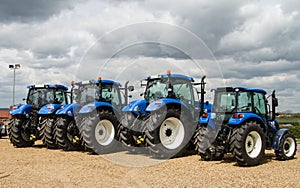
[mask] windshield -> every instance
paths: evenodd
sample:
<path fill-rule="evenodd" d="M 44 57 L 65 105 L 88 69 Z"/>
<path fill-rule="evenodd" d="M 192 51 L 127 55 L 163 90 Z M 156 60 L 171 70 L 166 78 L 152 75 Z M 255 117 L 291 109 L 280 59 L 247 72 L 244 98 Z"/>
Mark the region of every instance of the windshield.
<path fill-rule="evenodd" d="M 83 105 L 94 101 L 95 97 L 95 92 L 96 94 L 97 89 L 96 85 L 84 85 L 80 86 L 77 86 L 77 87 L 73 89 L 74 93 L 73 98 L 79 105 Z"/>
<path fill-rule="evenodd" d="M 213 108 L 214 108 L 214 112 L 232 112 L 234 110 L 235 106 L 235 92 L 219 92 L 215 94 L 215 98 Z"/>
<path fill-rule="evenodd" d="M 27 101 L 28 104 L 32 105 L 33 108 L 40 108 L 45 105 L 48 104 L 54 103 L 63 105 L 67 103 L 66 100 L 65 91 L 63 90 L 58 89 L 40 88 L 35 88 L 29 90 Z"/>
<path fill-rule="evenodd" d="M 120 97 L 119 89 L 117 86 L 113 85 L 103 85 L 102 83 L 102 92 L 100 95 L 100 87 L 95 84 L 89 84 L 91 85 L 86 85 L 78 86 L 78 87 L 74 89 L 74 100 L 80 105 L 84 105 L 91 102 L 99 101 L 108 102 L 113 104 L 118 105 L 121 103 L 122 103 Z"/>
<path fill-rule="evenodd" d="M 183 79 L 170 78 L 171 86 L 169 89 L 168 84 L 168 79 L 157 79 L 148 81 L 147 87 L 145 93 L 145 99 L 149 101 L 152 101 L 157 100 L 163 98 L 175 98 L 179 100 L 184 101 L 190 104 L 194 103 L 193 94 L 193 90 L 190 81 Z"/>
<path fill-rule="evenodd" d="M 251 93 L 249 92 L 238 92 L 238 93 L 231 91 L 233 92 L 228 92 L 224 91 L 226 92 L 217 92 L 215 96 L 214 105 L 214 112 L 230 113 L 237 112 L 248 112 L 252 111 Z M 237 105 L 236 102 L 236 95 L 237 97 Z"/>

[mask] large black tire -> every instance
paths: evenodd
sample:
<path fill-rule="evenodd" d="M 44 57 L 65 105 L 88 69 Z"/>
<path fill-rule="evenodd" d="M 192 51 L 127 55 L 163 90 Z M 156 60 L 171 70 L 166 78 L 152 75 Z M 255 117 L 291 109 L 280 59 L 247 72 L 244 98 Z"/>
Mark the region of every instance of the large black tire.
<path fill-rule="evenodd" d="M 112 111 L 106 110 L 100 110 L 97 115 L 86 118 L 85 119 L 80 127 L 80 132 L 87 147 L 93 151 L 98 154 L 110 153 L 111 152 L 117 151 L 119 144 L 118 145 L 117 132 L 117 126 L 119 125 L 119 121 L 118 120 L 115 116 Z"/>
<path fill-rule="evenodd" d="M 159 124 L 153 126 L 149 120 L 147 124 L 146 123 L 147 129 L 145 132 L 145 138 L 147 146 L 152 157 L 156 158 L 163 159 L 180 156 L 188 145 L 194 133 L 195 129 L 192 122 L 190 117 L 183 112 L 181 114 L 180 109 L 175 108 L 171 108 L 167 110 L 166 114 L 163 118 L 163 120 L 158 120 Z"/>
<path fill-rule="evenodd" d="M 45 140 L 44 138 L 45 143 L 44 143 L 48 149 L 57 149 L 58 147 L 57 143 L 56 142 L 55 135 L 56 127 L 55 129 L 56 124 L 55 123 L 55 119 L 51 118 L 47 118 L 44 122 L 43 128 L 44 127 L 46 127 L 42 130 L 44 130 L 44 136 Z"/>
<path fill-rule="evenodd" d="M 135 141 L 131 133 L 130 134 L 130 130 L 126 127 L 125 127 L 121 124 L 120 123 L 118 127 L 118 131 L 117 133 L 119 141 L 124 149 L 127 151 L 131 152 L 132 153 L 136 153 L 136 147 L 132 144 L 135 143 Z"/>
<path fill-rule="evenodd" d="M 23 118 L 13 117 L 10 123 L 9 124 L 8 133 L 10 141 L 15 147 L 29 147 L 33 145 L 35 141 L 31 140 L 30 139 L 30 131 L 27 129 L 25 129 L 26 125 L 30 122 L 28 120 Z"/>
<path fill-rule="evenodd" d="M 120 123 L 118 127 L 118 139 L 124 149 L 129 152 L 133 154 L 144 154 L 148 153 L 148 152 L 145 146 L 144 139 L 145 141 L 144 134 L 144 130 L 146 129 L 145 125 L 144 127 L 139 127 L 142 129 L 139 131 L 135 130 L 131 130 Z M 139 124 L 139 125 L 136 126 L 144 126 Z M 140 124 L 142 122 L 141 120 Z M 138 143 L 139 141 L 139 145 Z"/>
<path fill-rule="evenodd" d="M 213 154 L 210 149 L 213 143 L 211 138 L 210 137 L 208 129 L 206 126 L 201 126 L 196 130 L 196 134 L 194 136 L 194 143 L 196 152 L 200 155 L 202 160 L 207 161 L 215 161 L 222 160 L 224 156 L 224 153 L 222 152 L 216 152 L 216 150 Z"/>
<path fill-rule="evenodd" d="M 77 128 L 76 123 L 74 119 L 69 117 L 61 117 L 57 119 L 55 128 L 56 128 L 55 136 L 57 143 L 59 147 L 66 151 L 74 151 L 83 150 L 82 140 L 79 138 L 81 138 L 78 127 Z"/>
<path fill-rule="evenodd" d="M 248 122 L 240 127 L 233 130 L 233 131 L 230 142 L 231 143 L 230 148 L 233 154 L 237 161 L 238 165 L 243 166 L 254 166 L 259 164 L 264 156 L 265 152 L 266 139 L 264 135 L 263 130 L 260 126 L 260 125 L 255 122 L 250 121 L 252 122 Z"/>
<path fill-rule="evenodd" d="M 39 137 L 38 139 L 42 140 L 43 145 L 47 146 L 46 145 L 46 138 L 45 136 L 47 119 L 43 117 L 42 116 L 40 122 L 39 120 L 38 131 L 38 137 Z"/>
<path fill-rule="evenodd" d="M 288 133 L 284 134 L 281 140 L 279 145 L 279 149 L 275 151 L 276 158 L 279 160 L 288 160 L 293 159 L 296 153 L 297 149 L 297 145 L 296 140 L 294 135 L 289 132 L 286 132 Z"/>

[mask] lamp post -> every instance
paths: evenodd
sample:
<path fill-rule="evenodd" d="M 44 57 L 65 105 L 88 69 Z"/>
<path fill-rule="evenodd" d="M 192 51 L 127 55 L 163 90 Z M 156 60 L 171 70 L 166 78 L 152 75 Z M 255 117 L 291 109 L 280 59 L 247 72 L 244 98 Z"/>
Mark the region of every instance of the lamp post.
<path fill-rule="evenodd" d="M 15 70 L 20 68 L 22 66 L 19 64 L 15 64 L 13 65 L 9 65 L 9 68 L 14 71 L 13 84 L 13 107 L 15 104 Z"/>

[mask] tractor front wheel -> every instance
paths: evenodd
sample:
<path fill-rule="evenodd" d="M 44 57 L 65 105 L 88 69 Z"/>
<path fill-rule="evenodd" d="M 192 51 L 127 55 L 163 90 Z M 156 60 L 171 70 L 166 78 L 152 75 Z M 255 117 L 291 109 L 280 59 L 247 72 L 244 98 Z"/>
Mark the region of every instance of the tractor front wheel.
<path fill-rule="evenodd" d="M 82 133 L 83 139 L 86 144 L 87 147 L 96 153 L 99 154 L 107 153 L 115 151 L 117 149 L 118 143 L 116 133 L 117 127 L 119 123 L 118 119 L 117 119 L 113 113 L 113 112 L 106 110 L 102 110 L 95 116 L 87 118 L 86 119 L 80 127 L 80 132 Z"/>
<path fill-rule="evenodd" d="M 213 144 L 212 139 L 208 136 L 211 136 L 207 133 L 209 133 L 208 128 L 204 126 L 200 126 L 196 131 L 196 133 L 194 136 L 194 141 L 195 149 L 199 155 L 200 155 L 202 160 L 207 161 L 218 161 L 223 159 L 224 155 L 223 151 L 221 152 L 216 152 L 216 148 Z M 214 149 L 215 152 L 213 154 L 211 150 L 212 149 Z M 215 139 L 214 137 L 213 141 Z"/>
<path fill-rule="evenodd" d="M 83 150 L 82 140 L 79 138 L 81 138 L 78 127 L 77 127 L 74 119 L 73 118 L 65 117 L 60 117 L 56 122 L 56 124 L 55 129 L 56 127 L 55 136 L 56 140 L 59 147 L 66 151 L 70 151 Z"/>
<path fill-rule="evenodd" d="M 27 128 L 26 128 L 29 124 L 30 122 L 26 119 L 14 117 L 9 124 L 8 134 L 9 136 L 10 142 L 16 147 L 29 147 L 33 145 L 34 143 L 34 141 L 29 139 L 31 138 L 30 130 Z"/>
<path fill-rule="evenodd" d="M 55 133 L 56 129 L 55 128 L 55 120 L 51 118 L 47 118 L 44 122 L 43 120 L 44 125 L 41 126 L 46 128 L 42 129 L 44 130 L 44 143 L 48 149 L 57 149 L 58 147 L 57 143 L 56 145 Z"/>
<path fill-rule="evenodd" d="M 296 141 L 294 135 L 288 132 L 289 133 L 284 134 L 281 140 L 279 145 L 279 149 L 275 151 L 276 158 L 279 160 L 288 160 L 293 159 L 296 153 L 297 148 Z"/>
<path fill-rule="evenodd" d="M 243 125 L 239 128 L 234 129 L 231 138 L 231 142 L 230 140 L 231 145 L 230 147 L 233 154 L 237 161 L 240 166 L 251 166 L 258 165 L 264 156 L 265 152 L 265 137 L 262 129 L 259 124 L 256 123 L 251 121 Z"/>

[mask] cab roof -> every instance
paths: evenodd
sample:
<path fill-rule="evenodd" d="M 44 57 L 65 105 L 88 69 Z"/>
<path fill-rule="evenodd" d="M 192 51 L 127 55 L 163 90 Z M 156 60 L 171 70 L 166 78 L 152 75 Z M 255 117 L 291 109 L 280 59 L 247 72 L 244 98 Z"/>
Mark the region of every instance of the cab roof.
<path fill-rule="evenodd" d="M 116 82 L 112 80 L 99 80 L 101 81 L 97 80 L 88 80 L 86 81 L 81 81 L 74 84 L 77 85 L 84 85 L 95 84 L 99 84 L 100 81 L 102 84 L 113 85 L 120 86 L 122 85 L 118 82 Z"/>
<path fill-rule="evenodd" d="M 37 85 L 31 84 L 33 85 L 27 85 L 28 90 L 29 89 L 33 88 L 40 89 L 46 88 L 55 89 L 59 89 L 68 90 L 68 87 L 64 85 L 60 84 L 51 84 Z"/>
<path fill-rule="evenodd" d="M 192 77 L 179 74 L 170 74 L 171 79 L 172 78 L 176 78 L 188 80 L 192 82 L 194 82 L 194 78 Z M 168 74 L 164 74 L 160 75 L 155 75 L 147 77 L 145 80 L 150 80 L 162 78 L 168 78 Z"/>
<path fill-rule="evenodd" d="M 221 88 L 217 88 L 217 91 L 229 91 L 227 92 L 233 91 L 237 91 L 235 90 L 242 91 L 254 92 L 259 93 L 266 94 L 268 93 L 264 90 L 259 88 L 254 88 L 238 87 L 223 87 Z"/>

